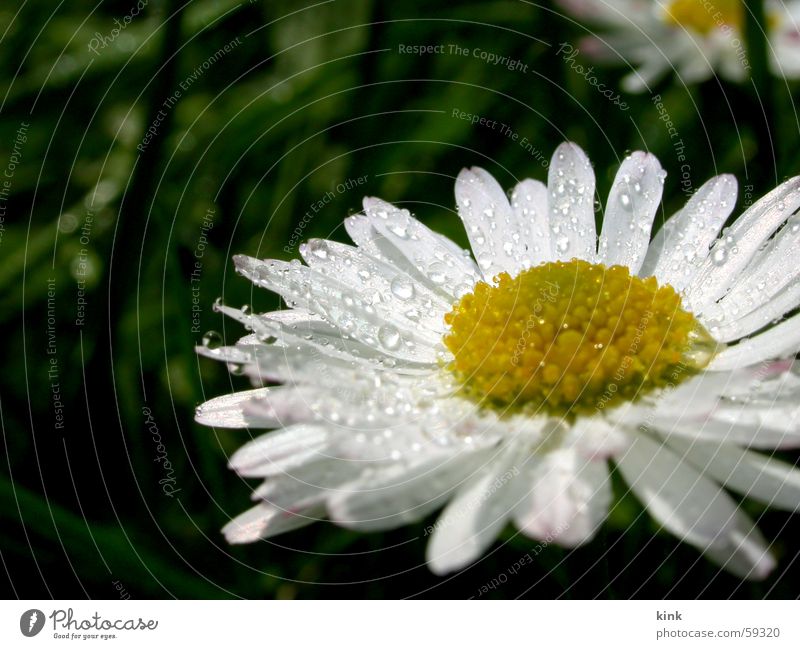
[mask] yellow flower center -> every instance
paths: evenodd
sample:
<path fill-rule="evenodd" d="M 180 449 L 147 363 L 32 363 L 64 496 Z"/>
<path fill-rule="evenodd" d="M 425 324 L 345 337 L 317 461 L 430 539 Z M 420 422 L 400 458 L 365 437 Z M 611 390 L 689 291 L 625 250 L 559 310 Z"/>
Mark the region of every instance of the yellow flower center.
<path fill-rule="evenodd" d="M 709 364 L 718 345 L 692 314 L 682 308 L 680 297 L 670 285 L 659 286 L 655 278 L 640 279 L 631 275 L 625 266 L 605 266 L 575 259 L 567 262 L 550 262 L 524 271 L 514 278 L 505 272 L 495 278 L 495 286 L 480 281 L 471 293 L 464 295 L 444 319 L 450 328 L 443 341 L 454 357 L 447 367 L 461 382 L 464 395 L 482 405 L 509 415 L 520 412 L 572 417 L 634 400 L 656 388 L 676 385 Z"/>
<path fill-rule="evenodd" d="M 678 25 L 704 35 L 708 34 L 715 29 L 722 28 L 726 26 L 741 30 L 744 23 L 744 11 L 740 0 L 714 0 L 710 3 L 706 0 L 672 0 L 665 9 L 665 20 L 670 24 Z"/>

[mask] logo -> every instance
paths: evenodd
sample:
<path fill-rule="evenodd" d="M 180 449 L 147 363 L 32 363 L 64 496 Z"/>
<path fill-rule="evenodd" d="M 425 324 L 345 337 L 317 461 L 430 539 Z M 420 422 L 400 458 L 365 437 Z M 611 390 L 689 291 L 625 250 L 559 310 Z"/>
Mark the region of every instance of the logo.
<path fill-rule="evenodd" d="M 32 637 L 37 635 L 42 629 L 45 623 L 45 615 L 41 610 L 35 609 L 30 609 L 22 614 L 20 621 L 20 629 L 23 635 L 27 637 Z"/>

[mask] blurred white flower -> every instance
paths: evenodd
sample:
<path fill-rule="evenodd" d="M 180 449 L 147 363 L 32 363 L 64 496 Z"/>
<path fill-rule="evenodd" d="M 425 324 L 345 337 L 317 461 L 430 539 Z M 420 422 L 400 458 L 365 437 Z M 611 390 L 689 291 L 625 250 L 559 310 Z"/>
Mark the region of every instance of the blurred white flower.
<path fill-rule="evenodd" d="M 600 28 L 601 32 L 583 39 L 579 45 L 580 52 L 598 61 L 626 63 L 635 70 L 623 79 L 623 88 L 630 92 L 641 92 L 672 69 L 683 82 L 688 84 L 706 80 L 716 73 L 729 80 L 740 81 L 748 77 L 751 65 L 744 35 L 746 4 L 740 0 L 558 0 L 560 5 L 577 19 Z M 800 0 L 766 0 L 766 12 L 770 65 L 774 74 L 788 78 L 800 78 Z"/>
<path fill-rule="evenodd" d="M 373 531 L 409 524 L 445 507 L 431 531 L 427 560 L 436 574 L 460 569 L 481 556 L 509 523 L 531 538 L 573 547 L 592 539 L 612 503 L 609 462 L 661 526 L 740 577 L 763 578 L 776 565 L 761 534 L 726 489 L 775 507 L 794 511 L 800 504 L 800 470 L 757 451 L 800 446 L 800 375 L 791 359 L 800 347 L 800 314 L 773 324 L 800 304 L 800 220 L 800 177 L 789 180 L 747 209 L 730 228 L 720 231 L 736 204 L 737 182 L 728 174 L 712 178 L 649 241 L 666 174 L 654 156 L 638 151 L 625 158 L 613 183 L 598 240 L 594 216 L 595 178 L 589 159 L 577 145 L 565 142 L 553 155 L 546 183 L 523 179 L 508 198 L 495 179 L 481 168 L 461 171 L 455 185 L 456 200 L 475 258 L 401 209 L 375 198 L 364 199 L 364 214 L 347 218 L 345 226 L 356 246 L 314 239 L 300 248 L 306 264 L 236 256 L 236 269 L 255 284 L 282 295 L 289 309 L 263 314 L 219 306 L 253 332 L 230 347 L 199 347 L 199 353 L 225 362 L 257 383 L 280 383 L 213 399 L 197 408 L 197 421 L 211 426 L 280 429 L 249 441 L 229 462 L 241 476 L 265 479 L 252 495 L 258 504 L 226 525 L 223 533 L 232 544 L 264 539 L 324 518 L 351 529 Z"/>

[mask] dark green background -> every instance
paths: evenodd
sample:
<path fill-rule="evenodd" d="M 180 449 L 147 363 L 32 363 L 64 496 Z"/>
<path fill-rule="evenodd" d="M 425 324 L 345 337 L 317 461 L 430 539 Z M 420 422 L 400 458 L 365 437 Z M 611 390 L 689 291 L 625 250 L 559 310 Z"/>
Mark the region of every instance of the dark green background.
<path fill-rule="evenodd" d="M 657 529 L 631 497 L 621 499 L 602 535 L 587 546 L 571 552 L 550 546 L 513 575 L 508 569 L 536 545 L 510 531 L 485 559 L 452 579 L 438 579 L 425 569 L 423 524 L 384 534 L 357 535 L 324 523 L 267 542 L 244 547 L 226 547 L 218 529 L 248 505 L 251 486 L 226 469 L 227 457 L 248 438 L 248 431 L 211 430 L 193 423 L 193 410 L 204 399 L 248 386 L 218 363 L 196 359 L 193 349 L 202 336 L 192 331 L 190 276 L 206 210 L 216 211 L 202 260 L 201 331 L 216 330 L 232 342 L 244 332 L 212 311 L 214 299 L 271 311 L 279 300 L 232 273 L 232 253 L 289 259 L 284 249 L 308 208 L 332 189 L 335 196 L 311 221 L 302 236 L 346 239 L 340 220 L 359 209 L 362 194 L 406 204 L 426 223 L 467 244 L 454 210 L 453 179 L 463 166 L 484 165 L 508 188 L 522 177 L 546 178 L 542 163 L 503 133 L 453 118 L 453 108 L 503 122 L 549 157 L 556 144 L 570 138 L 585 148 L 595 164 L 599 196 L 604 198 L 624 153 L 643 148 L 656 153 L 669 173 L 663 199 L 667 216 L 683 204 L 680 161 L 649 94 L 622 97 L 631 107 L 623 112 L 577 75 L 556 51 L 560 42 L 576 43 L 588 30 L 544 4 L 525 2 L 380 2 L 341 0 L 323 3 L 152 0 L 112 43 L 95 54 L 87 49 L 96 32 L 107 37 L 135 2 L 36 2 L 1 8 L 0 169 L 10 159 L 18 128 L 30 124 L 12 184 L 0 250 L 0 313 L 3 347 L 1 406 L 4 460 L 0 465 L 0 548 L 5 596 L 118 598 L 117 582 L 131 598 L 283 597 L 471 597 L 492 580 L 504 581 L 489 597 L 797 597 L 800 572 L 796 554 L 800 518 L 747 504 L 781 561 L 773 577 L 761 584 L 740 583 Z M 749 43 L 754 79 L 738 86 L 713 80 L 692 88 L 669 76 L 656 87 L 684 143 L 692 188 L 714 173 L 731 172 L 752 189 L 749 201 L 800 170 L 796 86 L 765 74 L 763 38 Z M 57 357 L 65 427 L 56 429 L 49 376 L 47 279 L 54 278 Z M 171 499 L 157 482 L 165 477 L 142 408 L 152 411 L 180 491 Z M 163 103 L 203 62 L 238 36 L 240 43 L 204 71 L 160 118 Z M 89 254 L 85 323 L 76 327 L 77 266 L 82 247 Z M 399 54 L 399 45 L 454 44 L 468 49 L 468 56 Z M 523 61 L 528 72 L 493 66 L 472 55 L 475 48 Z M 597 78 L 615 89 L 628 68 L 597 68 Z M 161 122 L 143 154 L 135 149 L 153 120 Z M 336 184 L 364 175 L 365 185 L 337 194 Z M 89 242 L 79 240 L 88 208 L 95 215 Z"/>

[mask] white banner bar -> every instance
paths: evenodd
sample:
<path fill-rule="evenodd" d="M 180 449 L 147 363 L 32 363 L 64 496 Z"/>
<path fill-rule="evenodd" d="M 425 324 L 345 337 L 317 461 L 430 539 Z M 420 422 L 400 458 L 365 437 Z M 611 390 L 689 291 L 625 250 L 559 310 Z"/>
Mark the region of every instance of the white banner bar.
<path fill-rule="evenodd" d="M 749 647 L 800 647 L 800 604 L 795 601 L 631 601 L 483 601 L 479 602 L 433 601 L 97 601 L 60 602 L 44 601 L 5 601 L 0 604 L 0 647 L 102 646 L 147 648 L 182 647 L 195 640 L 203 647 L 337 647 L 380 649 L 438 645 L 458 648 L 570 646 L 666 647 L 670 646 Z"/>

